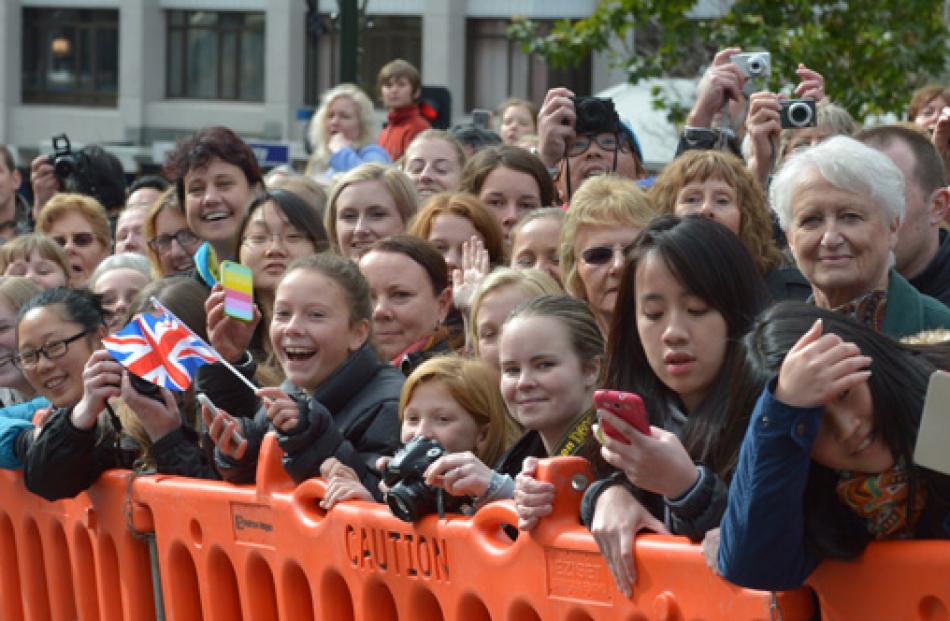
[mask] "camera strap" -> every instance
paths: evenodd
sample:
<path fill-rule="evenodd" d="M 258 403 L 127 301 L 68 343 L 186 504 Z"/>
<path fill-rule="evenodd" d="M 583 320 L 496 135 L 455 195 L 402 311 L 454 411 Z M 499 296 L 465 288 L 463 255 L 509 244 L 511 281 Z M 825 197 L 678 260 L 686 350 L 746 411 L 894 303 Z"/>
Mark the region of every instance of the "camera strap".
<path fill-rule="evenodd" d="M 580 451 L 581 447 L 585 445 L 592 434 L 592 427 L 596 420 L 596 414 L 594 409 L 591 409 L 573 425 L 571 429 L 564 437 L 558 445 L 552 456 L 570 456 L 575 455 Z"/>

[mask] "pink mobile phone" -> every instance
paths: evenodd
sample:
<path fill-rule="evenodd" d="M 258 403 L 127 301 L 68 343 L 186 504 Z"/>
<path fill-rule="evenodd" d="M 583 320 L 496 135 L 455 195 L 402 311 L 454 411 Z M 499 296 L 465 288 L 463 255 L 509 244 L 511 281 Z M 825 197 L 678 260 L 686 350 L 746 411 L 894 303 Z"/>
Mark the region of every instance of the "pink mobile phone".
<path fill-rule="evenodd" d="M 642 399 L 634 393 L 612 390 L 595 390 L 594 395 L 594 402 L 599 409 L 605 409 L 616 415 L 628 423 L 641 433 L 645 435 L 650 435 L 650 425 L 648 415 Z M 629 439 L 606 421 L 601 421 L 601 425 L 605 433 L 616 440 L 629 444 Z"/>

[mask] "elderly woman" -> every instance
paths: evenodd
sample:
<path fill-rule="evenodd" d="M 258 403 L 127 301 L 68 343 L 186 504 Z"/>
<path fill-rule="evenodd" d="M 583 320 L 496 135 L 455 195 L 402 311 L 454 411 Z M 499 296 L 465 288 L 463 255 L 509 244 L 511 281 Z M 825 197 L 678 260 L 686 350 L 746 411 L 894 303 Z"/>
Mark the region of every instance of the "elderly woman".
<path fill-rule="evenodd" d="M 48 201 L 39 214 L 36 225 L 36 231 L 50 236 L 62 247 L 69 261 L 70 273 L 70 287 L 85 287 L 92 272 L 101 261 L 112 253 L 113 243 L 110 226 L 105 209 L 96 199 L 82 194 L 66 193 L 58 193 Z"/>
<path fill-rule="evenodd" d="M 390 163 L 391 159 L 385 149 L 376 144 L 375 122 L 372 102 L 360 88 L 352 84 L 343 83 L 324 93 L 320 106 L 314 115 L 310 125 L 308 137 L 314 151 L 308 163 L 306 174 L 323 183 L 329 183 L 335 176 L 348 171 L 365 162 Z"/>
<path fill-rule="evenodd" d="M 568 293 L 588 303 L 603 333 L 607 334 L 620 286 L 620 276 L 625 262 L 626 252 L 655 214 L 654 208 L 644 192 L 632 184 L 629 179 L 613 175 L 605 175 L 588 180 L 574 195 L 562 226 L 560 241 L 560 262 L 564 285 Z"/>
<path fill-rule="evenodd" d="M 812 285 L 814 302 L 820 307 L 839 311 L 893 338 L 900 338 L 929 329 L 950 327 L 950 309 L 938 301 L 919 293 L 892 268 L 893 254 L 905 208 L 904 182 L 901 172 L 886 155 L 851 138 L 839 136 L 791 156 L 771 185 L 770 198 L 799 268 Z"/>

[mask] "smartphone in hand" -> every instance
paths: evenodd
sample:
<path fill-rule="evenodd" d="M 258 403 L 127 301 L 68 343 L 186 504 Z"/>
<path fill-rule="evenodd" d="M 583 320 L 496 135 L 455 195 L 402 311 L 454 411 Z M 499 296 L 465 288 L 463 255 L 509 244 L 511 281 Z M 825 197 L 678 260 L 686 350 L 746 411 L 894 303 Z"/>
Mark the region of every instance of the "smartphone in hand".
<path fill-rule="evenodd" d="M 220 265 L 221 282 L 225 292 L 225 302 L 224 311 L 227 316 L 243 321 L 248 322 L 254 318 L 253 299 L 253 273 L 250 267 L 231 261 L 223 261 Z"/>
<path fill-rule="evenodd" d="M 606 410 L 624 420 L 639 432 L 645 435 L 650 435 L 650 424 L 645 406 L 641 398 L 634 393 L 612 390 L 595 390 L 594 395 L 594 401 L 597 408 Z M 601 421 L 601 427 L 608 436 L 626 444 L 630 443 L 627 437 L 606 421 Z"/>

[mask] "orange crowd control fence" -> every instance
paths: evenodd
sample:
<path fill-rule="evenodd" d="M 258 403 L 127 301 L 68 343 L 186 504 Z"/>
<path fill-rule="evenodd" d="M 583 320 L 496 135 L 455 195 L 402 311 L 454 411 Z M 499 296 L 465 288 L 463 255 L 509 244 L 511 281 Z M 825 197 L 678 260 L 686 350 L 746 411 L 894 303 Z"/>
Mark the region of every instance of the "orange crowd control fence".
<path fill-rule="evenodd" d="M 316 478 L 295 486 L 281 466 L 279 446 L 268 436 L 262 450 L 256 486 L 245 486 L 160 475 L 134 477 L 127 471 L 112 471 L 76 499 L 49 503 L 25 491 L 19 474 L 0 472 L 0 617 L 3 621 L 76 619 L 208 621 L 261 620 L 460 620 L 645 621 L 810 619 L 814 613 L 810 589 L 774 594 L 741 589 L 711 574 L 698 547 L 679 537 L 648 535 L 636 539 L 637 582 L 630 600 L 618 592 L 594 540 L 576 519 L 580 498 L 590 475 L 586 462 L 575 457 L 541 461 L 538 476 L 556 485 L 555 511 L 533 531 L 510 539 L 504 527 L 518 522 L 511 502 L 493 503 L 470 517 L 432 515 L 410 525 L 393 517 L 386 506 L 362 502 L 342 503 L 327 513 L 317 505 L 325 491 L 324 481 Z M 874 545 L 859 563 L 828 563 L 812 578 L 827 619 L 946 619 L 948 557 L 932 558 L 933 542 Z M 866 613 L 854 614 L 856 598 Z M 159 597 L 153 597 L 153 589 L 160 577 Z M 899 583 L 907 592 L 894 598 Z"/>
<path fill-rule="evenodd" d="M 914 621 L 950 621 L 950 541 L 927 541 L 919 540 L 878 542 L 870 545 L 860 559 L 852 562 L 838 561 L 826 561 L 809 577 L 809 583 L 818 593 L 823 618 L 829 621 L 871 619 Z"/>
<path fill-rule="evenodd" d="M 155 605 L 147 543 L 135 537 L 135 530 L 128 528 L 134 513 L 125 503 L 131 475 L 129 471 L 114 471 L 107 473 L 89 490 L 73 499 L 49 502 L 26 491 L 19 473 L 0 470 L 0 617 L 3 621 L 132 620 L 150 621 L 154 619 Z"/>

